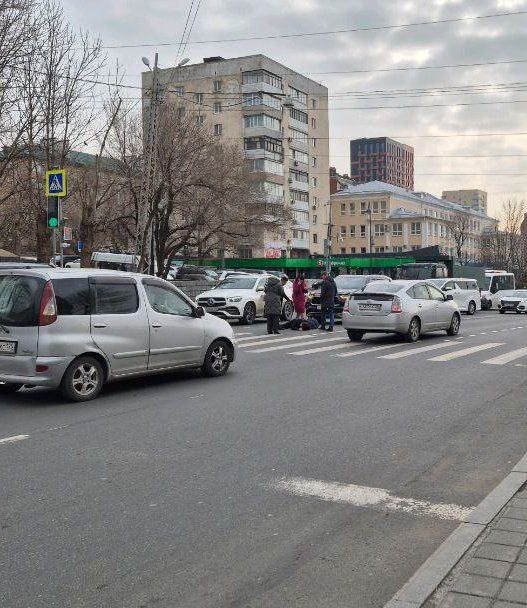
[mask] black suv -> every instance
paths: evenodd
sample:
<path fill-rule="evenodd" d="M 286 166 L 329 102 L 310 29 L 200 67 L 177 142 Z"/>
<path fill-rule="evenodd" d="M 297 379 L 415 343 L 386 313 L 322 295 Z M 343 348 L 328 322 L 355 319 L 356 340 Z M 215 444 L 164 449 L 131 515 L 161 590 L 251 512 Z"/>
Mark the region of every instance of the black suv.
<path fill-rule="evenodd" d="M 343 275 L 335 276 L 335 281 L 337 288 L 337 294 L 335 298 L 335 318 L 341 318 L 345 302 L 349 296 L 358 291 L 359 291 L 369 283 L 373 281 L 391 281 L 391 278 L 383 275 Z M 307 315 L 312 317 L 319 318 L 321 313 L 320 294 L 320 287 L 322 280 L 313 285 L 313 287 L 308 294 L 306 309 Z"/>

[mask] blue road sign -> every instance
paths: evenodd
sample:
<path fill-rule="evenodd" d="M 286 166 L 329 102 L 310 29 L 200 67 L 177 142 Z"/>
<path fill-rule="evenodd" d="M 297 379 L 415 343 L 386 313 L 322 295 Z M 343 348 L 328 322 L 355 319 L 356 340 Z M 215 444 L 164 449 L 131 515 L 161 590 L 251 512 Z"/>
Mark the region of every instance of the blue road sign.
<path fill-rule="evenodd" d="M 80 241 L 78 241 L 77 244 L 77 248 L 80 253 L 84 248 L 84 242 Z"/>
<path fill-rule="evenodd" d="M 67 193 L 66 178 L 66 170 L 52 170 L 45 173 L 45 189 L 47 197 L 65 197 Z"/>

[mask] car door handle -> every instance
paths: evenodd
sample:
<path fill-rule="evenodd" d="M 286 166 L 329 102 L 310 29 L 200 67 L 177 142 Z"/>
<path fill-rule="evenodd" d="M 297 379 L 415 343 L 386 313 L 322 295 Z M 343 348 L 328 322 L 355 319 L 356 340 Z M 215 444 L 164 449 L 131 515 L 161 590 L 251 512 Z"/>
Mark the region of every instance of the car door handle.
<path fill-rule="evenodd" d="M 94 323 L 93 326 L 95 328 L 106 328 L 107 326 L 106 324 L 102 323 Z"/>
<path fill-rule="evenodd" d="M 157 323 L 153 323 L 152 326 L 154 328 L 161 328 L 162 326 L 161 324 Z"/>

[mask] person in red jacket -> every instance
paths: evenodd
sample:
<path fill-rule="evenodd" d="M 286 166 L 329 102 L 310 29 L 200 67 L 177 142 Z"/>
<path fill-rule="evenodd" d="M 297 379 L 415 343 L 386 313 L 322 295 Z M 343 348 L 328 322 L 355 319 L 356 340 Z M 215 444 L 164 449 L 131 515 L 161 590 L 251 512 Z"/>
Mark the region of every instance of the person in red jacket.
<path fill-rule="evenodd" d="M 293 284 L 292 299 L 295 312 L 297 318 L 303 319 L 307 319 L 306 312 L 306 300 L 307 286 L 304 275 L 301 274 L 295 278 Z"/>

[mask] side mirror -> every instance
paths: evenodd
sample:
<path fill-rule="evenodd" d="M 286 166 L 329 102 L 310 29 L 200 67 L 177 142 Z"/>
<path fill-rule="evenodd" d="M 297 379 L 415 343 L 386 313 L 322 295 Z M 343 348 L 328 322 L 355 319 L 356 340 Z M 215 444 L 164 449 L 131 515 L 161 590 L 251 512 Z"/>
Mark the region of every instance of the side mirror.
<path fill-rule="evenodd" d="M 195 309 L 195 316 L 198 318 L 204 317 L 206 313 L 205 312 L 204 308 L 201 306 L 197 306 Z"/>
<path fill-rule="evenodd" d="M 445 301 L 453 301 L 454 299 L 453 295 L 451 294 L 447 294 L 445 299 L 447 300 Z"/>

